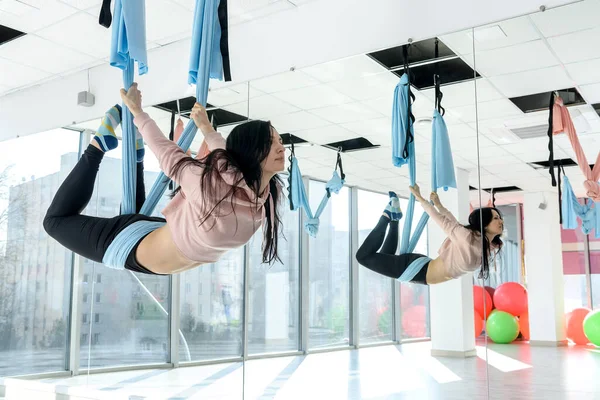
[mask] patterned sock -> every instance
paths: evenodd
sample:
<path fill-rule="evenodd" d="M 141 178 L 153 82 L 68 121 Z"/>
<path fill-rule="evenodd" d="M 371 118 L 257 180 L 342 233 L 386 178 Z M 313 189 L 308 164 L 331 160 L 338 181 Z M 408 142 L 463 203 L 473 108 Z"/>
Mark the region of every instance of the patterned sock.
<path fill-rule="evenodd" d="M 118 140 L 115 131 L 121 121 L 121 106 L 117 104 L 106 112 L 98 129 L 94 137 L 94 139 L 100 146 L 104 152 L 114 149 L 118 146 Z"/>
<path fill-rule="evenodd" d="M 399 199 L 394 191 L 390 191 L 389 194 L 390 200 L 384 211 L 384 213 L 388 216 L 391 221 L 397 221 L 401 219 L 403 215 L 400 205 Z"/>

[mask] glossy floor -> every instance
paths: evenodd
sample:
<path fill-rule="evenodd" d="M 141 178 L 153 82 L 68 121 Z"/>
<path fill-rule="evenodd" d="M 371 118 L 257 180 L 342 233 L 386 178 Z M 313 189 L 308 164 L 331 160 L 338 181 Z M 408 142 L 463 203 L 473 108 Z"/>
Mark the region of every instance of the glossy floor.
<path fill-rule="evenodd" d="M 565 347 L 561 348 L 531 347 L 526 344 L 497 345 L 490 344 L 487 351 L 479 342 L 477 358 L 459 359 L 430 356 L 430 344 L 426 342 L 397 346 L 383 346 L 350 351 L 338 351 L 305 356 L 283 357 L 247 361 L 244 367 L 241 363 L 210 365 L 169 370 L 163 369 L 100 374 L 58 379 L 47 379 L 40 381 L 61 388 L 68 387 L 87 390 L 90 398 L 167 399 L 171 400 L 198 399 L 404 399 L 570 399 L 600 399 L 600 349 L 589 347 Z M 486 369 L 486 358 L 490 363 Z"/>

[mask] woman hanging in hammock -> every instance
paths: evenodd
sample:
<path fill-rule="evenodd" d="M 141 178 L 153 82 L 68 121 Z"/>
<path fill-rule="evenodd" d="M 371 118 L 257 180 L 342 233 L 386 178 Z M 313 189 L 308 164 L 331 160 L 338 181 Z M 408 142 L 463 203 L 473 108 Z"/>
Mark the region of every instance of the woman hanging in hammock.
<path fill-rule="evenodd" d="M 424 264 L 410 282 L 430 285 L 444 282 L 476 270 L 481 267 L 480 278 L 487 279 L 489 272 L 489 259 L 499 251 L 503 244 L 500 238 L 503 231 L 503 221 L 500 213 L 495 207 L 486 207 L 473 211 L 469 217 L 469 225 L 463 226 L 456 219 L 441 203 L 436 193 L 432 193 L 430 199 L 433 205 L 421 196 L 419 186 L 409 188 L 426 213 L 442 228 L 447 236 L 439 251 L 440 256 Z M 399 200 L 394 192 L 390 192 L 390 200 L 376 226 L 367 237 L 357 252 L 356 259 L 362 265 L 380 274 L 396 279 L 401 276 L 411 263 L 426 256 L 414 253 L 395 255 L 398 242 L 399 221 L 402 217 Z M 482 243 L 482 226 L 485 232 Z M 389 224 L 389 231 L 386 238 L 386 230 Z M 485 256 L 481 255 L 485 250 Z"/>
<path fill-rule="evenodd" d="M 95 262 L 101 262 L 110 244 L 123 229 L 137 221 L 155 221 L 167 223 L 139 240 L 127 257 L 124 269 L 151 274 L 172 274 L 203 264 L 216 262 L 226 251 L 243 246 L 264 223 L 263 262 L 271 263 L 278 259 L 277 246 L 281 221 L 277 206 L 281 197 L 282 180 L 276 175 L 285 169 L 285 149 L 278 133 L 268 122 L 255 120 L 240 125 L 233 129 L 226 141 L 210 124 L 205 108 L 198 104 L 193 107 L 191 117 L 202 134 L 210 152 L 206 157 L 195 159 L 183 152 L 177 144 L 167 139 L 152 119 L 142 109 L 141 94 L 135 82 L 128 91 L 121 89 L 122 100 L 134 117 L 134 123 L 141 135 L 136 138 L 137 171 L 136 205 L 138 213 L 145 200 L 145 192 L 143 184 L 143 143 L 144 139 L 156 156 L 162 171 L 179 185 L 177 192 L 162 212 L 166 219 L 138 214 L 121 215 L 111 218 L 92 217 L 80 214 L 91 198 L 97 173 L 104 153 L 117 147 L 118 140 L 114 132 L 121 120 L 121 109 L 116 105 L 106 113 L 92 142 L 58 190 L 47 212 L 43 225 L 47 233 L 68 249 Z"/>

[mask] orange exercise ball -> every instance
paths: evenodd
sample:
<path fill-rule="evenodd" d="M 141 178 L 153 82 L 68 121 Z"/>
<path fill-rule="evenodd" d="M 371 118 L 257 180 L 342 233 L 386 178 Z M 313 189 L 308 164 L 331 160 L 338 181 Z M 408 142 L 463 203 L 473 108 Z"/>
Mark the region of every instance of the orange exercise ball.
<path fill-rule="evenodd" d="M 523 340 L 530 340 L 529 318 L 528 313 L 529 312 L 524 312 L 519 318 L 519 319 L 520 330 Z"/>
<path fill-rule="evenodd" d="M 476 311 L 475 310 L 474 315 L 475 337 L 477 337 L 476 338 L 480 336 L 483 330 L 484 322 L 483 324 L 483 319 L 480 314 Z"/>
<path fill-rule="evenodd" d="M 527 311 L 528 301 L 527 291 L 524 286 L 516 282 L 506 282 L 497 287 L 494 294 L 494 304 L 497 310 L 506 312 L 514 316 L 519 316 Z"/>
<path fill-rule="evenodd" d="M 584 332 L 583 324 L 584 318 L 592 311 L 587 308 L 576 308 L 566 315 L 567 325 L 567 338 L 573 342 L 578 345 L 585 345 L 589 343 L 589 341 Z"/>
<path fill-rule="evenodd" d="M 487 319 L 491 312 L 493 307 L 493 303 L 492 298 L 488 292 L 483 287 L 479 286 L 473 286 L 474 306 L 474 310 L 483 318 Z M 484 306 L 484 297 L 485 299 L 485 309 Z"/>

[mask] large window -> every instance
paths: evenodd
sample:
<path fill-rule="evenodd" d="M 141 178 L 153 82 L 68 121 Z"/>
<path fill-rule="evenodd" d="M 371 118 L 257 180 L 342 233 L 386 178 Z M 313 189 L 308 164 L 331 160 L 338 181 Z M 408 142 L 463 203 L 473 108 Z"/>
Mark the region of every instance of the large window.
<path fill-rule="evenodd" d="M 167 313 L 170 301 L 170 277 L 135 273 L 123 270 L 117 270 L 84 259 L 83 275 L 80 284 L 82 307 L 81 325 L 80 362 L 81 368 L 142 364 L 168 362 L 169 340 L 169 319 Z M 104 156 L 96 182 L 96 189 L 84 213 L 101 217 L 112 217 L 119 214 L 121 199 L 121 186 L 122 150 L 120 146 Z M 159 172 L 155 157 L 150 150 L 146 148 L 145 165 L 145 184 L 148 192 Z M 165 194 L 153 214 L 160 217 L 160 212 L 169 199 Z"/>
<path fill-rule="evenodd" d="M 430 336 L 429 299 L 429 287 L 425 285 L 403 282 L 400 286 L 401 339 L 418 339 Z M 427 255 L 434 258 L 437 253 L 437 249 L 430 249 L 428 255 L 427 237 L 427 226 L 421 235 L 413 252 Z M 424 211 L 419 203 L 415 203 L 411 232 L 413 233 Z M 408 200 L 402 198 L 400 201 L 402 210 L 405 212 L 408 205 Z M 404 233 L 404 228 L 403 219 L 400 222 L 400 242 Z"/>
<path fill-rule="evenodd" d="M 309 348 L 314 349 L 332 346 L 349 345 L 349 332 L 350 238 L 349 188 L 345 187 L 337 194 L 332 194 L 328 204 L 320 218 L 320 225 L 317 237 L 309 239 L 309 314 L 308 318 L 309 338 Z M 325 193 L 325 183 L 310 180 L 309 193 L 310 202 L 314 212 Z"/>
<path fill-rule="evenodd" d="M 359 305 L 360 343 L 364 344 L 392 340 L 393 328 L 393 280 L 359 265 Z M 358 189 L 357 205 L 358 209 L 358 238 L 360 246 L 377 223 L 382 214 L 382 212 L 389 200 L 388 196 Z"/>
<path fill-rule="evenodd" d="M 243 290 L 243 280 L 244 248 L 239 248 L 224 255 L 217 263 L 204 265 L 181 273 L 180 284 L 180 321 L 181 331 L 185 340 L 180 337 L 179 352 L 180 362 L 236 357 L 242 356 Z"/>
<path fill-rule="evenodd" d="M 43 219 L 57 189 L 76 162 L 80 133 L 60 129 L 1 142 L 0 147 L 0 360 L 0 376 L 65 370 L 68 338 L 71 267 L 71 253 L 48 236 L 42 226 Z"/>
<path fill-rule="evenodd" d="M 271 265 L 262 264 L 262 253 L 261 248 L 263 240 L 262 228 L 250 241 L 249 260 L 248 298 L 249 306 L 248 335 L 248 354 L 255 354 L 288 351 L 293 351 L 299 349 L 299 311 L 300 303 L 299 290 L 300 286 L 299 261 L 299 212 L 290 212 L 287 203 L 283 207 L 282 223 L 285 240 L 280 238 L 278 246 L 279 257 L 283 263 L 277 262 Z"/>
<path fill-rule="evenodd" d="M 587 240 L 581 229 L 581 222 L 578 218 L 578 227 L 573 230 L 569 230 L 561 229 L 561 235 L 563 250 L 564 298 L 565 313 L 577 307 L 587 307 L 588 290 L 586 280 L 586 262 L 585 258 L 588 256 L 585 251 L 585 241 Z"/>

